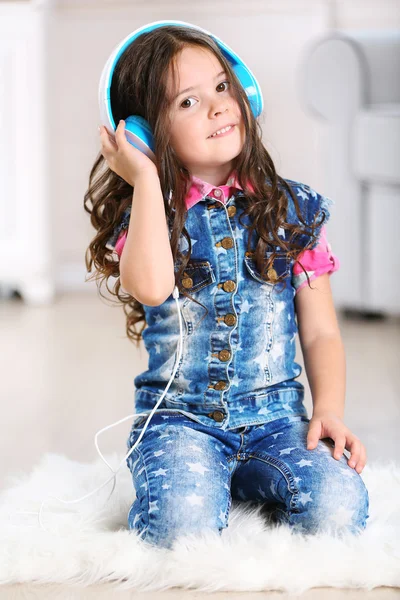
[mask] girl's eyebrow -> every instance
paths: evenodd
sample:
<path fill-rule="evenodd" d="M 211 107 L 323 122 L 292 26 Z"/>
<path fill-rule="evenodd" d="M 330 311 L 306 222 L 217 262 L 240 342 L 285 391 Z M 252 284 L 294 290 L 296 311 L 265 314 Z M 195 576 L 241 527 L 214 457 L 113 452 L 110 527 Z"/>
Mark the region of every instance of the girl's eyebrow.
<path fill-rule="evenodd" d="M 196 88 L 197 86 L 194 86 L 190 87 L 180 91 L 174 98 L 173 100 L 174 100 L 184 93 L 185 93 Z M 225 69 L 224 71 L 223 69 L 220 73 L 215 76 L 214 80 L 218 78 L 222 75 L 226 73 Z"/>

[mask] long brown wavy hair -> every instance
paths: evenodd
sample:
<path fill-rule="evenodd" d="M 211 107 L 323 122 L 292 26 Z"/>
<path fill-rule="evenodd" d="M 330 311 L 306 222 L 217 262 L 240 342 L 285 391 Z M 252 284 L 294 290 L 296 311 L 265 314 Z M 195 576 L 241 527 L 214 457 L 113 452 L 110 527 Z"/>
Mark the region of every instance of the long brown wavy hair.
<path fill-rule="evenodd" d="M 111 101 L 115 123 L 132 115 L 140 115 L 149 122 L 154 136 L 156 163 L 164 199 L 164 206 L 170 233 L 170 242 L 175 266 L 175 282 L 180 292 L 196 302 L 181 285 L 181 278 L 191 255 L 190 237 L 185 227 L 186 209 L 185 198 L 191 186 L 191 173 L 178 158 L 169 142 L 169 110 L 173 94 L 167 95 L 167 80 L 169 71 L 176 82 L 176 59 L 185 46 L 203 47 L 215 55 L 226 72 L 231 88 L 240 108 L 246 131 L 245 142 L 241 152 L 234 161 L 235 173 L 245 196 L 245 208 L 239 220 L 246 214 L 250 217 L 248 252 L 251 252 L 257 268 L 264 280 L 276 256 L 275 249 L 277 245 L 290 257 L 300 264 L 310 285 L 310 280 L 301 262 L 297 260 L 298 254 L 313 244 L 315 237 L 314 231 L 325 219 L 325 213 L 317 223 L 318 213 L 310 226 L 303 219 L 296 196 L 287 181 L 277 174 L 272 160 L 262 142 L 262 129 L 252 113 L 246 93 L 215 41 L 207 34 L 190 27 L 167 25 L 139 35 L 122 54 L 115 68 L 111 85 Z M 91 215 L 90 221 L 97 232 L 86 251 L 85 260 L 87 271 L 91 274 L 93 263 L 96 271 L 88 280 L 96 279 L 101 297 L 101 285 L 105 282 L 107 290 L 122 303 L 126 317 L 126 335 L 138 345 L 146 322 L 143 305 L 132 296 L 122 290 L 119 277 L 119 261 L 112 249 L 105 247 L 115 228 L 121 221 L 122 214 L 132 202 L 133 187 L 109 168 L 103 156 L 100 152 L 90 171 L 88 188 L 84 196 L 84 209 Z M 291 195 L 301 225 L 286 223 L 288 199 L 285 190 Z M 182 235 L 189 244 L 189 252 L 181 253 L 178 246 Z M 288 242 L 278 237 L 279 227 L 292 233 Z M 250 249 L 251 235 L 255 229 L 259 239 L 255 249 Z M 296 242 L 297 236 L 305 235 L 311 239 L 306 245 Z M 111 276 L 115 278 L 114 289 L 108 288 L 108 281 Z M 139 333 L 134 326 L 141 321 L 143 325 Z M 273 254 L 266 259 L 266 249 Z M 248 181 L 253 187 L 254 191 L 249 190 Z M 173 190 L 172 201 L 168 195 Z"/>

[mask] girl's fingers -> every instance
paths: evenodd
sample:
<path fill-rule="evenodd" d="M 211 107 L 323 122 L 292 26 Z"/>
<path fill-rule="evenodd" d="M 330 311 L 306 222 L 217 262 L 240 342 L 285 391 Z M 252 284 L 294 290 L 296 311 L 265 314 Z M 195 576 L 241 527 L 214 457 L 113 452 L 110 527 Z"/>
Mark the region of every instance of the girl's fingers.
<path fill-rule="evenodd" d="M 110 143 L 114 146 L 116 146 L 116 138 L 114 133 L 114 135 L 109 133 L 106 129 L 107 137 Z"/>
<path fill-rule="evenodd" d="M 340 459 L 343 454 L 345 446 L 346 440 L 345 436 L 340 436 L 338 435 L 335 440 L 334 458 L 338 460 Z"/>
<path fill-rule="evenodd" d="M 116 147 L 116 143 L 112 139 L 107 129 L 103 126 L 101 126 L 100 133 L 100 137 L 102 145 L 104 151 L 109 152 L 110 152 L 114 151 Z"/>
<path fill-rule="evenodd" d="M 118 145 L 122 144 L 125 140 L 125 130 L 124 132 L 125 126 L 125 122 L 122 120 L 120 120 L 117 127 L 115 135 L 117 140 L 118 140 Z"/>
<path fill-rule="evenodd" d="M 356 466 L 355 470 L 360 474 L 363 469 L 365 466 L 367 461 L 366 450 L 364 446 L 362 446 L 361 451 L 360 458 Z"/>
<path fill-rule="evenodd" d="M 354 468 L 358 461 L 360 457 L 361 449 L 361 443 L 358 439 L 354 438 L 350 445 L 350 450 L 351 454 L 348 463 L 350 467 Z"/>

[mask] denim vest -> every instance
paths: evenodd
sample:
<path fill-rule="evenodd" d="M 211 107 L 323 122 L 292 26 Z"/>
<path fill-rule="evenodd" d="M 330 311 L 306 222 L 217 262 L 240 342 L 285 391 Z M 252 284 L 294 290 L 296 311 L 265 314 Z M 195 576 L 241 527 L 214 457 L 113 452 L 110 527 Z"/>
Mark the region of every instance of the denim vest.
<path fill-rule="evenodd" d="M 247 253 L 248 230 L 241 225 L 238 218 L 244 209 L 246 200 L 243 191 L 237 189 L 224 204 L 214 196 L 207 196 L 188 210 L 185 225 L 192 242 L 192 255 L 180 283 L 202 306 L 181 295 L 179 300 L 183 322 L 183 338 L 182 353 L 175 376 L 158 410 L 169 409 L 182 413 L 200 423 L 226 430 L 248 425 L 262 424 L 282 417 L 308 414 L 304 405 L 304 387 L 297 379 L 303 368 L 295 362 L 297 325 L 294 302 L 295 280 L 293 273 L 293 259 L 288 259 L 285 253 L 278 253 L 273 266 L 278 275 L 284 275 L 283 282 L 275 283 L 262 279 L 251 254 Z M 160 306 L 143 305 L 147 325 L 141 334 L 149 356 L 148 369 L 134 377 L 136 413 L 149 413 L 160 398 L 174 369 L 179 339 L 179 323 L 176 301 L 171 294 Z M 320 208 L 325 214 L 325 224 L 330 216 L 328 208 L 332 201 L 304 184 L 287 179 L 297 197 L 303 219 L 310 225 Z M 288 198 L 287 222 L 299 223 L 292 198 L 285 188 L 279 186 Z M 121 228 L 128 225 L 130 211 L 129 207 L 111 242 L 115 243 Z M 297 240 L 304 246 L 310 241 L 307 235 L 298 235 Z M 251 247 L 253 251 L 257 243 L 257 232 L 253 231 Z M 181 235 L 181 251 L 186 252 L 187 240 Z M 285 240 L 285 230 L 280 227 L 278 236 Z M 250 222 L 247 216 L 241 219 L 249 226 Z M 319 224 L 315 232 L 318 238 L 321 228 Z"/>

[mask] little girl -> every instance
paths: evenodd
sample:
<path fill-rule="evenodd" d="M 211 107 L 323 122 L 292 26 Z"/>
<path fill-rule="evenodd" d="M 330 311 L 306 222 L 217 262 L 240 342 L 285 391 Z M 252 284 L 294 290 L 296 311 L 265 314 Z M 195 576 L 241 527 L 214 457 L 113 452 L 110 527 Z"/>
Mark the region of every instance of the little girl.
<path fill-rule="evenodd" d="M 125 306 L 128 336 L 139 344 L 142 335 L 149 356 L 148 369 L 134 378 L 136 418 L 127 441 L 128 450 L 136 443 L 150 412 L 162 395 L 173 370 L 179 338 L 179 321 L 173 291 L 178 286 L 184 325 L 182 353 L 174 379 L 135 450 L 127 458 L 136 494 L 128 515 L 128 527 L 151 544 L 170 549 L 179 536 L 209 530 L 220 533 L 227 525 L 232 500 L 263 504 L 272 524 L 284 523 L 303 533 L 359 534 L 367 526 L 369 495 L 360 474 L 366 463 L 366 448 L 343 422 L 345 391 L 345 357 L 328 278 L 340 265 L 327 240 L 325 226 L 332 201 L 301 182 L 280 178 L 264 145 L 256 110 L 219 39 L 195 26 L 159 23 L 134 38 L 118 59 L 112 80 L 110 101 L 116 125 L 115 135 L 100 126 L 101 153 L 92 168 L 84 205 L 97 232 L 89 247 L 88 272 L 93 262 L 102 279 L 116 277 L 114 293 Z M 136 114 L 148 121 L 155 139 L 154 160 L 127 141 L 125 119 Z M 298 331 L 313 403 L 311 420 L 304 405 L 304 386 L 297 380 L 302 368 L 295 361 L 295 338 Z M 144 322 L 139 334 L 134 327 L 140 320 Z"/>

